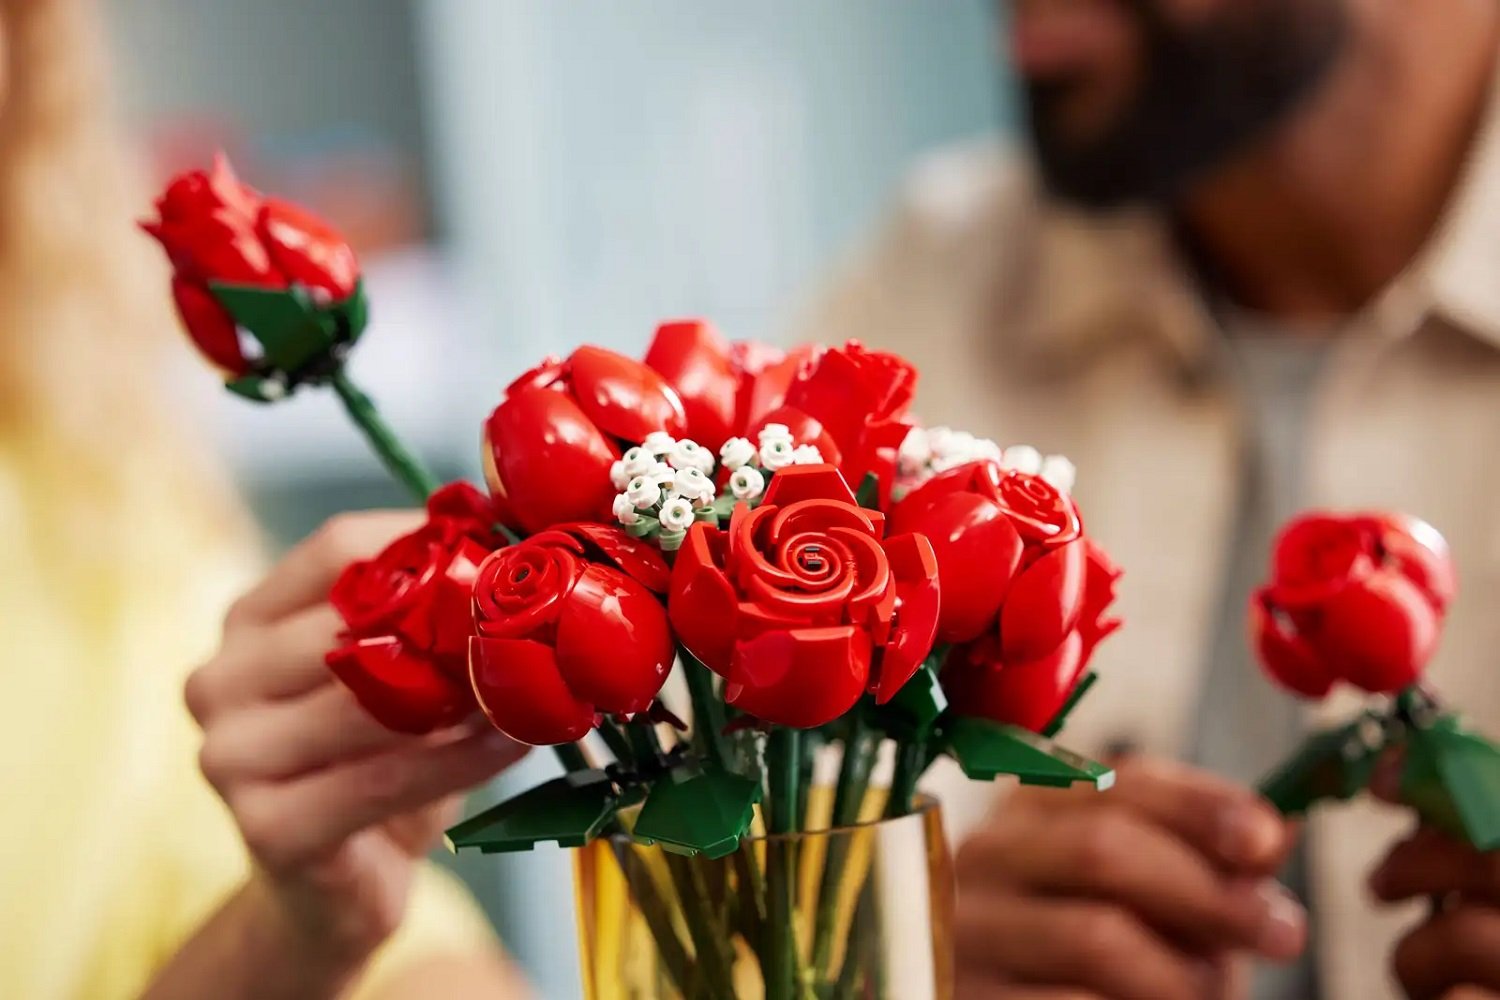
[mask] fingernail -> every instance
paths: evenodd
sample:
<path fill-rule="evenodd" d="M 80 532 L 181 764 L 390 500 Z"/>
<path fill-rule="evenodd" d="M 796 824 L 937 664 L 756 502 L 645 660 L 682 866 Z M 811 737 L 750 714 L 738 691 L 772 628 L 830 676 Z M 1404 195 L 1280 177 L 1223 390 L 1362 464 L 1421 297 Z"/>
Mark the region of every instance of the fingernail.
<path fill-rule="evenodd" d="M 1305 934 L 1306 918 L 1304 909 L 1299 901 L 1288 891 L 1277 882 L 1265 882 L 1257 891 L 1266 904 L 1266 909 L 1257 943 L 1256 950 L 1264 956 L 1275 959 L 1288 959 L 1296 956 L 1301 950 Z"/>
<path fill-rule="evenodd" d="M 1216 846 L 1223 859 L 1244 863 L 1255 862 L 1268 856 L 1275 850 L 1279 833 L 1276 823 L 1267 816 L 1262 809 L 1248 802 L 1237 802 L 1222 808 L 1217 821 Z"/>

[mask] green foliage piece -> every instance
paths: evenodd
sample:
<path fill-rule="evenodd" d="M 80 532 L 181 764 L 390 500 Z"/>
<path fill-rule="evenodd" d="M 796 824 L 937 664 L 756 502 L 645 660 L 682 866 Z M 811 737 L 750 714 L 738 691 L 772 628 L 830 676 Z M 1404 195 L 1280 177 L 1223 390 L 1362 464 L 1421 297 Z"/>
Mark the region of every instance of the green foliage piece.
<path fill-rule="evenodd" d="M 1001 775 L 1014 775 L 1024 784 L 1066 787 L 1078 783 L 1087 783 L 1102 791 L 1114 785 L 1114 772 L 1104 765 L 1057 746 L 1051 740 L 1016 726 L 999 724 L 982 719 L 959 717 L 945 726 L 949 749 L 969 779 L 989 781 Z"/>
<path fill-rule="evenodd" d="M 1091 671 L 1085 674 L 1078 682 L 1066 701 L 1052 720 L 1042 731 L 1042 735 L 1050 739 L 1062 731 L 1070 714 L 1086 693 L 1098 680 L 1097 674 Z"/>
<path fill-rule="evenodd" d="M 602 770 L 579 771 L 546 782 L 499 804 L 450 828 L 444 837 L 450 851 L 476 849 L 486 854 L 529 850 L 543 842 L 555 842 L 564 847 L 580 847 L 597 837 L 622 806 L 632 804 L 628 795 L 623 798 Z"/>
<path fill-rule="evenodd" d="M 284 384 L 254 375 L 248 375 L 226 382 L 226 388 L 237 395 L 255 402 L 264 403 L 276 402 L 287 394 Z"/>
<path fill-rule="evenodd" d="M 346 332 L 346 339 L 349 344 L 357 341 L 368 323 L 369 313 L 368 299 L 365 294 L 361 277 L 349 298 L 325 310 Z"/>
<path fill-rule="evenodd" d="M 300 289 L 271 289 L 211 282 L 210 289 L 239 326 L 249 332 L 261 344 L 267 363 L 273 368 L 288 372 L 297 372 L 307 365 L 327 356 L 336 343 L 336 325 L 330 313 L 319 311 Z"/>
<path fill-rule="evenodd" d="M 1374 713 L 1366 713 L 1349 724 L 1317 733 L 1308 738 L 1294 755 L 1281 764 L 1259 784 L 1259 791 L 1284 815 L 1304 814 L 1317 801 L 1328 799 L 1346 800 L 1367 787 L 1376 763 L 1387 742 L 1386 729 Z"/>
<path fill-rule="evenodd" d="M 1425 821 L 1468 842 L 1481 851 L 1500 850 L 1500 748 L 1464 728 L 1455 716 L 1445 714 L 1430 725 L 1409 730 L 1401 784 L 1402 798 L 1416 808 Z"/>
<path fill-rule="evenodd" d="M 710 858 L 720 858 L 732 853 L 751 824 L 754 804 L 761 798 L 760 782 L 730 773 L 712 765 L 682 765 L 657 779 L 651 788 L 631 834 L 638 841 L 657 844 L 674 853 L 690 855 L 701 853 Z"/>
<path fill-rule="evenodd" d="M 866 472 L 855 492 L 856 503 L 860 506 L 867 509 L 878 509 L 879 493 L 879 480 L 874 472 Z"/>
<path fill-rule="evenodd" d="M 942 653 L 935 653 L 923 663 L 912 677 L 886 705 L 874 707 L 873 711 L 880 726 L 888 735 L 899 740 L 912 738 L 927 733 L 947 708 L 948 703 L 938 678 L 938 671 L 942 658 Z"/>

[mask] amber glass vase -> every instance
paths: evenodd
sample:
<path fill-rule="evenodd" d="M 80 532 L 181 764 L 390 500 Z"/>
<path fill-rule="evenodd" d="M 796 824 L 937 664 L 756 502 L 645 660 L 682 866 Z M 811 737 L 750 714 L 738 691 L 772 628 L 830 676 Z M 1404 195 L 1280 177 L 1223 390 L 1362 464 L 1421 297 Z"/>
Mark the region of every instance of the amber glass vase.
<path fill-rule="evenodd" d="M 587 1000 L 833 1000 L 950 1000 L 953 994 L 952 944 L 953 872 L 938 803 L 924 798 L 909 816 L 786 835 L 748 837 L 726 858 L 684 857 L 619 836 L 603 838 L 576 852 L 575 872 L 584 994 Z M 827 815 L 830 796 L 825 788 L 812 790 L 808 815 Z"/>

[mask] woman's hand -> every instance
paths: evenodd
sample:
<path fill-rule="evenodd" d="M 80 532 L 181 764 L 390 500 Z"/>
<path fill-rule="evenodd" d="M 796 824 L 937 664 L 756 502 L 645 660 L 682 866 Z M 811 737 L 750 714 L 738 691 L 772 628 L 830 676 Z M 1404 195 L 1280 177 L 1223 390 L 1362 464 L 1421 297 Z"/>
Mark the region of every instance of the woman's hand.
<path fill-rule="evenodd" d="M 368 557 L 419 521 L 416 513 L 373 512 L 338 516 L 293 550 L 228 612 L 221 651 L 187 680 L 187 705 L 205 733 L 199 762 L 205 776 L 230 809 L 257 868 L 247 892 L 251 910 L 277 926 L 261 929 L 299 951 L 298 959 L 334 978 L 352 973 L 401 921 L 414 868 L 452 817 L 459 792 L 488 779 L 522 757 L 526 748 L 505 738 L 479 718 L 421 738 L 387 731 L 369 716 L 323 664 L 342 622 L 325 598 L 334 579 L 349 561 Z"/>

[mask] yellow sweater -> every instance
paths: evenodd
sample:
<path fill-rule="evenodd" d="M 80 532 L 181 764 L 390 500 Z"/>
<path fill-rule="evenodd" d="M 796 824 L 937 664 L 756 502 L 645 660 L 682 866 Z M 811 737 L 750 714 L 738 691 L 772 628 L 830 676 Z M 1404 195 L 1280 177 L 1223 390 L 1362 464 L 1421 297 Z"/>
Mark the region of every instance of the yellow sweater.
<path fill-rule="evenodd" d="M 147 985 L 156 969 L 243 878 L 247 861 L 229 816 L 196 771 L 197 733 L 182 705 L 181 684 L 189 668 L 213 650 L 223 606 L 248 579 L 251 561 L 222 546 L 205 549 L 168 510 L 135 517 L 141 544 L 101 546 L 110 555 L 67 594 L 42 537 L 56 537 L 38 527 L 48 515 L 47 502 L 29 494 L 0 450 L 0 724 L 0 997 L 30 1000 L 110 1000 L 133 997 Z M 457 882 L 430 866 L 418 877 L 405 926 L 380 954 L 363 983 L 366 988 L 407 963 L 447 951 L 473 951 L 490 938 L 484 918 Z"/>

